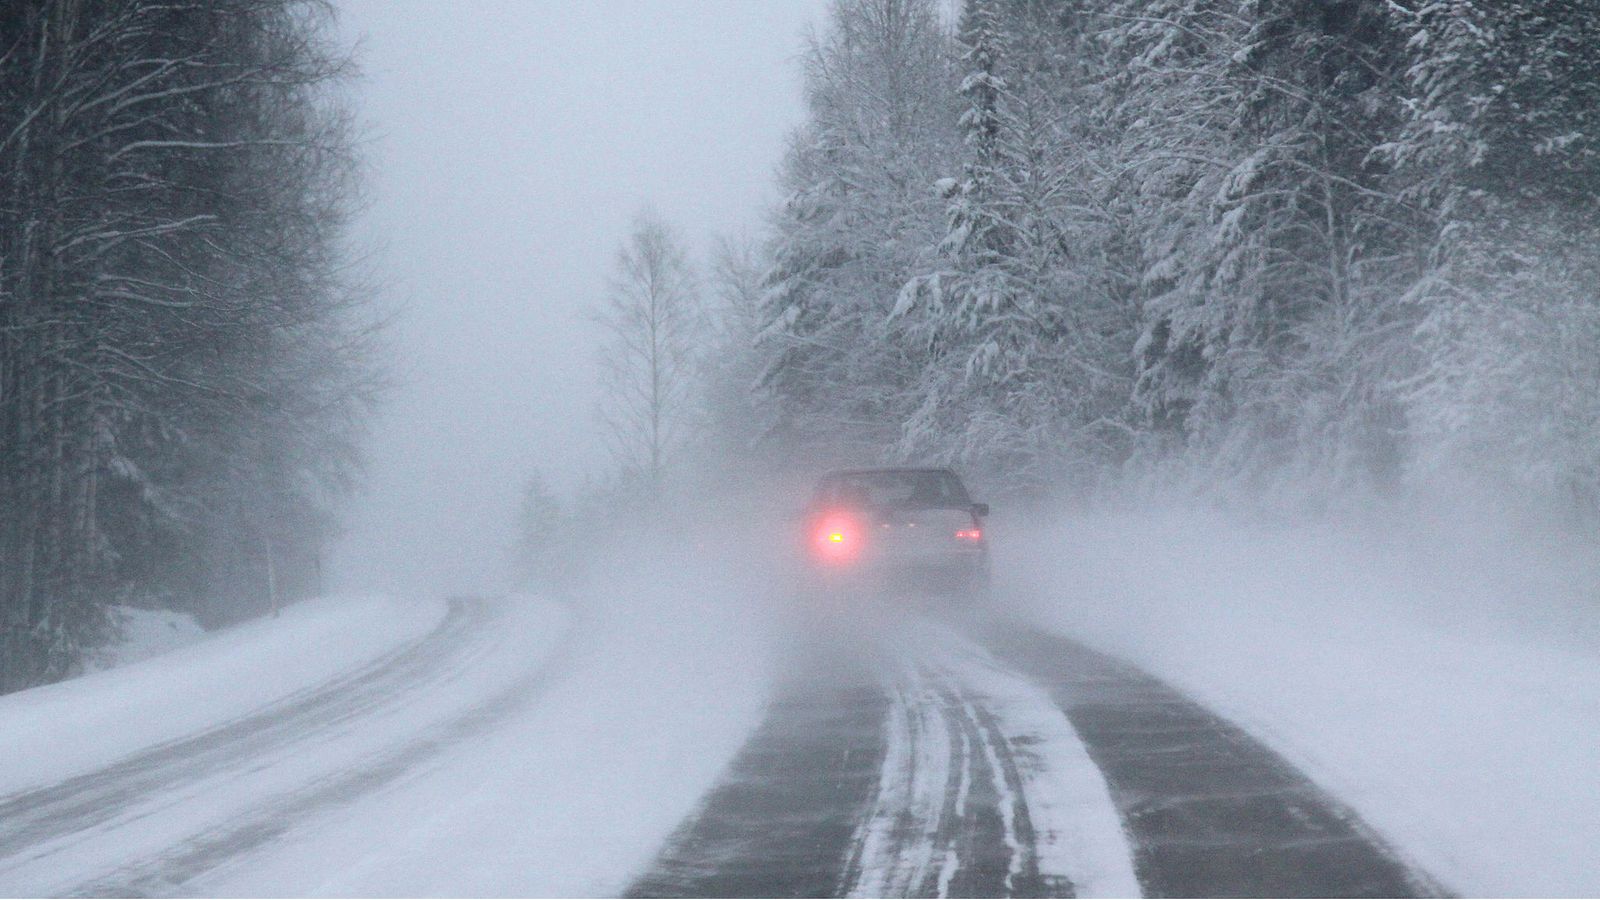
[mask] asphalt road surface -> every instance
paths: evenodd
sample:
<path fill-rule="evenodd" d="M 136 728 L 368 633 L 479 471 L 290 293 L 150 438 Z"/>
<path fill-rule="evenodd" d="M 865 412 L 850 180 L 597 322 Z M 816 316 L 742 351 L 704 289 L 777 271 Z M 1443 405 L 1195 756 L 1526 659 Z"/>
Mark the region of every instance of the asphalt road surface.
<path fill-rule="evenodd" d="M 1354 815 L 1246 733 L 1145 673 L 1067 640 L 1018 626 L 976 625 L 918 613 L 881 627 L 801 631 L 791 643 L 767 715 L 722 777 L 627 891 L 632 896 L 1427 896 L 1441 893 L 1427 875 L 1410 869 Z M 150 749 L 102 770 L 0 799 L 0 893 L 17 895 L 168 896 L 265 846 L 305 821 L 409 777 L 423 777 L 432 761 L 536 700 L 569 663 L 566 647 L 524 658 L 502 605 L 463 600 L 432 632 L 351 674 L 201 734 Z"/>
<path fill-rule="evenodd" d="M 632 887 L 631 896 L 1062 896 L 1140 893 L 1151 896 L 1438 896 L 1441 889 L 1424 874 L 1407 868 L 1357 817 L 1256 740 L 1153 677 L 1071 641 L 1015 626 L 960 627 L 925 622 L 869 640 L 817 641 L 797 654 L 768 716 L 717 786 Z M 1085 823 L 1094 816 L 1094 790 L 1114 809 L 1114 822 Z M 1085 787 L 1081 755 L 1101 779 Z M 1107 832 L 1123 841 L 1107 847 Z"/>

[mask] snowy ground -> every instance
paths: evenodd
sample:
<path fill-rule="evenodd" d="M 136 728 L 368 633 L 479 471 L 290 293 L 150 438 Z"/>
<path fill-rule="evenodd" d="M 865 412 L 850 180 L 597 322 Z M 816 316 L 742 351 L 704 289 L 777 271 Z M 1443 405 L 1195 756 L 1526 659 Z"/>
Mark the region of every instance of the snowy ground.
<path fill-rule="evenodd" d="M 617 894 L 706 791 L 758 721 L 767 695 L 760 631 L 749 617 L 749 592 L 738 592 L 725 578 L 677 567 L 644 565 L 632 575 L 605 579 L 584 600 L 561 673 L 545 690 L 485 739 L 458 748 L 421 776 L 340 810 L 255 857 L 201 879 L 187 889 L 209 895 L 369 896 L 373 895 L 584 896 Z"/>
<path fill-rule="evenodd" d="M 591 589 L 562 602 L 528 596 L 445 606 L 366 599 L 310 602 L 120 668 L 0 699 L 0 731 L 8 741 L 8 765 L 0 778 L 0 894 L 153 893 L 272 895 L 584 895 L 620 892 L 707 790 L 759 720 L 767 694 L 766 647 L 751 600 L 760 592 L 700 566 L 635 561 L 629 574 L 607 574 Z"/>
<path fill-rule="evenodd" d="M 0 894 L 73 892 L 232 895 L 609 895 L 625 891 L 649 870 L 671 835 L 707 804 L 738 815 L 750 808 L 727 804 L 729 771 L 783 721 L 770 670 L 775 650 L 770 601 L 793 599 L 788 585 L 757 559 L 702 559 L 705 549 L 620 557 L 570 596 L 487 599 L 451 605 L 370 599 L 317 600 L 107 672 L 0 698 L 0 730 L 12 749 L 0 778 Z M 1248 730 L 1345 803 L 1420 869 L 1466 895 L 1594 894 L 1600 887 L 1592 849 L 1600 840 L 1600 672 L 1595 553 L 1554 534 L 1505 539 L 1452 526 L 1250 526 L 1190 513 L 1084 517 L 1024 535 L 995 525 L 1002 608 L 1135 662 Z M 885 632 L 888 698 L 857 710 L 870 746 L 879 707 L 891 712 L 881 770 L 856 773 L 868 808 L 856 827 L 856 891 L 951 880 L 965 800 L 1000 811 L 996 839 L 1088 893 L 1128 893 L 1134 873 L 1105 788 L 1063 712 L 1062 697 L 1087 688 L 1049 682 L 1036 660 L 950 629 L 909 622 Z M 941 807 L 941 785 L 956 785 L 921 841 L 892 829 L 902 809 Z M 1027 839 L 1003 815 L 1025 803 L 1033 832 Z M 822 820 L 839 813 L 819 800 Z"/>
<path fill-rule="evenodd" d="M 117 639 L 97 652 L 90 661 L 90 671 L 99 671 L 129 664 L 163 654 L 203 639 L 206 634 L 191 614 L 118 605 L 110 610 L 117 632 Z"/>
<path fill-rule="evenodd" d="M 1415 864 L 1466 895 L 1593 895 L 1600 891 L 1600 736 L 1600 643 L 1600 558 L 1590 544 L 1530 528 L 1515 534 L 1467 528 L 1450 519 L 1339 526 L 1244 525 L 1217 516 L 1175 513 L 1086 516 L 1026 537 L 993 530 L 1028 617 L 1132 660 L 1247 728 L 1356 810 Z"/>
<path fill-rule="evenodd" d="M 400 603 L 376 597 L 324 599 L 293 605 L 276 618 L 261 619 L 217 632 L 173 651 L 115 669 L 93 673 L 69 681 L 0 697 L 0 732 L 7 740 L 6 764 L 0 771 L 0 797 L 96 769 L 139 751 L 208 729 L 279 701 L 370 662 L 431 628 L 443 613 L 443 604 Z"/>

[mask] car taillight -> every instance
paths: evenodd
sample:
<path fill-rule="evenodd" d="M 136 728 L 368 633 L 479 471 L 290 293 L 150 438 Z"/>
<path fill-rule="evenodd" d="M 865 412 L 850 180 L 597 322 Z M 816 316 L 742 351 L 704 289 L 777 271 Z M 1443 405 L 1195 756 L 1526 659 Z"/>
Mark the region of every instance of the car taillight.
<path fill-rule="evenodd" d="M 955 532 L 955 537 L 959 540 L 973 542 L 977 542 L 982 540 L 982 530 L 977 528 L 967 529 L 959 530 Z"/>
<path fill-rule="evenodd" d="M 814 548 L 819 557 L 828 562 L 849 562 L 859 555 L 861 548 L 861 529 L 853 519 L 842 516 L 832 516 L 823 519 L 814 535 Z"/>

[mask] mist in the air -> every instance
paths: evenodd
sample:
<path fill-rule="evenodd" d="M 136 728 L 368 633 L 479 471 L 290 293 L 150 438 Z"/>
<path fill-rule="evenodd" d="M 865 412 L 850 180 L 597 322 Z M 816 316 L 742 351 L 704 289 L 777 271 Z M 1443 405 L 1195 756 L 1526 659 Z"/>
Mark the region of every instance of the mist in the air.
<path fill-rule="evenodd" d="M 0 774 L 0 895 L 1269 896 L 1593 895 L 1600 883 L 1600 265 L 1600 21 L 1556 0 L 1439 3 L 910 0 L 516 2 L 24 0 L 0 58 L 0 724 L 13 758 Z"/>
<path fill-rule="evenodd" d="M 536 478 L 565 495 L 612 477 L 615 467 L 597 419 L 600 333 L 592 318 L 604 301 L 616 254 L 639 210 L 650 205 L 675 224 L 697 264 L 710 258 L 715 238 L 753 233 L 778 194 L 771 178 L 800 110 L 797 58 L 807 24 L 819 21 L 824 4 L 694 6 L 679 4 L 476 4 L 461 9 L 356 2 L 339 4 L 339 30 L 356 48 L 363 75 L 361 120 L 366 137 L 368 205 L 355 230 L 386 305 L 392 308 L 393 385 L 373 427 L 361 500 L 353 504 L 331 566 L 330 586 L 430 594 L 504 589 L 515 580 L 511 551 L 524 490 Z"/>

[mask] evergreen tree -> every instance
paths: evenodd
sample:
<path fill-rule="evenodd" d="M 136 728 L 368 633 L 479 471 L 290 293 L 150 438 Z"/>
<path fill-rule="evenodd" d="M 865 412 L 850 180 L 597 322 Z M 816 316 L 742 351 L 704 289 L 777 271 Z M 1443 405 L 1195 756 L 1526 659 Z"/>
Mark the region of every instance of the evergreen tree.
<path fill-rule="evenodd" d="M 921 353 L 888 322 L 897 289 L 921 268 L 943 229 L 942 200 L 929 189 L 929 172 L 946 170 L 958 144 L 949 41 L 930 0 L 838 0 L 828 32 L 812 42 L 805 59 L 808 120 L 795 137 L 784 166 L 783 183 L 789 198 L 777 217 L 760 340 L 762 383 L 778 408 L 774 436 L 793 449 L 805 444 L 828 446 L 858 455 L 875 454 L 892 441 L 911 404 Z"/>
<path fill-rule="evenodd" d="M 1593 295 L 1597 240 L 1597 20 L 1572 0 L 1333 0 L 1312 4 L 1287 0 L 968 0 L 953 50 L 943 49 L 931 12 L 908 0 L 842 0 L 807 62 L 809 116 L 784 169 L 790 200 L 777 221 L 758 353 L 778 432 L 797 444 L 839 439 L 857 456 L 955 461 L 1006 474 L 1018 488 L 1111 471 L 1178 474 L 1205 491 L 1252 487 L 1314 503 L 1402 484 L 1407 473 L 1463 465 L 1600 503 L 1592 336 L 1600 332 Z"/>
<path fill-rule="evenodd" d="M 1397 83 L 1404 64 L 1400 39 L 1370 3 L 1334 2 L 1312 5 L 1259 0 L 1225 4 L 1164 2 L 1122 5 L 1110 43 L 1129 73 L 1113 77 L 1106 96 L 1131 136 L 1125 151 L 1144 243 L 1144 318 L 1138 398 L 1156 428 L 1178 435 L 1189 453 L 1210 454 L 1219 466 L 1241 474 L 1302 469 L 1289 480 L 1362 481 L 1394 471 L 1395 383 L 1403 377 L 1404 312 L 1395 300 L 1422 265 L 1416 246 L 1417 217 L 1392 190 L 1374 156 L 1398 121 Z"/>
<path fill-rule="evenodd" d="M 1425 471 L 1461 467 L 1595 509 L 1600 500 L 1600 459 L 1594 432 L 1600 417 L 1595 341 L 1600 337 L 1600 308 L 1593 295 L 1600 278 L 1600 98 L 1600 25 L 1585 4 L 1544 0 L 1461 2 L 1391 4 L 1388 14 L 1410 48 L 1404 128 L 1383 151 L 1406 198 L 1429 213 L 1429 267 L 1407 297 L 1422 319 L 1418 334 L 1425 361 L 1408 398 Z"/>
<path fill-rule="evenodd" d="M 85 649 L 107 636 L 105 605 L 120 597 L 185 607 L 214 622 L 246 615 L 315 588 L 318 548 L 328 532 L 327 501 L 345 473 L 369 372 L 359 299 L 342 274 L 340 231 L 350 195 L 350 141 L 334 94 L 345 67 L 326 39 L 326 7 L 301 0 L 115 1 L 24 0 L 0 12 L 0 237 L 0 509 L 0 690 L 59 678 L 74 672 Z"/>
<path fill-rule="evenodd" d="M 1127 335 L 1136 320 L 1103 261 L 1118 230 L 1095 194 L 1087 80 L 1083 71 L 1082 24 L 1060 4 L 992 2 L 970 4 L 961 34 L 968 71 L 959 90 L 969 106 L 962 116 L 967 156 L 962 176 L 939 182 L 949 198 L 948 231 L 938 248 L 943 266 L 905 284 L 894 312 L 929 352 L 921 403 L 906 424 L 900 447 L 903 455 L 963 461 L 1006 470 L 1026 482 L 1058 480 L 1066 468 L 1093 468 L 1125 456 L 1127 428 L 1121 420 L 1131 382 Z"/>

